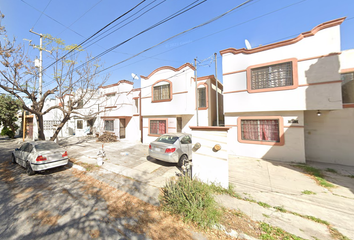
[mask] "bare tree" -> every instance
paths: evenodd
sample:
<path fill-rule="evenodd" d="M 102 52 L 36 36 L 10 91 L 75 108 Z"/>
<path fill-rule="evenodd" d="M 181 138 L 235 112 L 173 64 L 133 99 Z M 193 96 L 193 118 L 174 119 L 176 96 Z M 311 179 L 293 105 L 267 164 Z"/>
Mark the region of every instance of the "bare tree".
<path fill-rule="evenodd" d="M 82 47 L 75 45 L 65 45 L 63 40 L 54 38 L 49 35 L 45 35 L 45 42 L 44 47 L 52 51 L 51 57 L 56 61 L 53 67 L 53 76 L 44 86 L 45 90 L 42 96 L 38 96 L 37 89 L 37 81 L 38 71 L 35 67 L 32 60 L 25 53 L 24 46 L 20 44 L 16 45 L 15 39 L 10 41 L 6 35 L 6 30 L 1 24 L 1 19 L 5 16 L 0 13 L 0 34 L 4 37 L 0 45 L 0 61 L 3 67 L 0 71 L 0 88 L 19 99 L 23 109 L 28 111 L 36 116 L 38 127 L 38 139 L 45 140 L 43 124 L 43 116 L 51 111 L 57 109 L 62 112 L 62 118 L 51 140 L 55 139 L 58 134 L 66 122 L 70 119 L 73 114 L 83 115 L 88 114 L 86 117 L 93 117 L 99 113 L 97 112 L 86 113 L 78 110 L 88 103 L 97 92 L 100 86 L 106 82 L 108 76 L 98 79 L 98 73 L 101 67 L 98 59 L 94 60 L 88 55 L 82 64 L 78 65 L 78 53 L 82 51 Z M 60 104 L 44 109 L 45 101 L 51 94 L 61 100 Z M 70 101 L 64 102 L 65 96 L 71 96 Z M 73 51 L 66 57 L 60 58 L 69 51 Z"/>

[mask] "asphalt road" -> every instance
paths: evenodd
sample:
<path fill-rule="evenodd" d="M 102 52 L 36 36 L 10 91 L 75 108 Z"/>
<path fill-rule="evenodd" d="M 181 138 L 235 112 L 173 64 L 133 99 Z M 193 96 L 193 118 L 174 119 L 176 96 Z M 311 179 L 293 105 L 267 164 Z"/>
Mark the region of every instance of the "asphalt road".
<path fill-rule="evenodd" d="M 29 176 L 25 173 L 25 169 L 16 164 L 12 164 L 10 158 L 12 150 L 18 146 L 15 141 L 2 138 L 0 140 L 0 239 L 91 239 L 95 238 L 104 239 L 146 239 L 145 235 L 139 235 L 123 227 L 133 219 L 113 217 L 109 215 L 106 201 L 97 195 L 93 195 L 86 191 L 87 187 L 87 183 L 80 181 L 74 172 L 70 165 L 63 167 Z"/>

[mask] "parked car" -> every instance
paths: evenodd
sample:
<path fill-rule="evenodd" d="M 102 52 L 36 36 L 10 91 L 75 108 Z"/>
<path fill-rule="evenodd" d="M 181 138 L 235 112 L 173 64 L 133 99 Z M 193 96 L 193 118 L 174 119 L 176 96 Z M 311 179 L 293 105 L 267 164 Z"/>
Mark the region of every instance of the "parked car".
<path fill-rule="evenodd" d="M 169 133 L 160 136 L 154 141 L 150 143 L 149 148 L 149 155 L 155 159 L 167 162 L 176 163 L 180 167 L 184 165 L 186 161 L 192 160 L 192 139 L 190 134 L 182 133 Z"/>
<path fill-rule="evenodd" d="M 40 171 L 66 165 L 68 162 L 68 155 L 66 151 L 56 143 L 51 141 L 31 141 L 23 144 L 20 148 L 16 148 L 12 153 L 12 162 L 17 163 L 26 169 L 27 175 L 33 175 L 36 171 Z"/>

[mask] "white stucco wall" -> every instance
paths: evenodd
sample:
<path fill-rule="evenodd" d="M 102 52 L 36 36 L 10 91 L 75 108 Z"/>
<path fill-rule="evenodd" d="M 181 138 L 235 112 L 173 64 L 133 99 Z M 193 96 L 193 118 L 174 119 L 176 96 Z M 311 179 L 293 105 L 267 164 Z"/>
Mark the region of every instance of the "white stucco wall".
<path fill-rule="evenodd" d="M 228 139 L 228 143 L 229 153 L 239 156 L 244 156 L 272 160 L 276 160 L 288 162 L 305 162 L 304 129 L 304 119 L 302 111 L 291 111 L 287 112 L 264 112 L 242 113 L 225 116 L 225 126 L 234 126 L 229 130 Z M 245 117 L 247 116 L 260 116 L 260 119 L 266 116 L 280 116 L 283 118 L 284 126 L 284 146 L 279 146 L 263 145 L 259 144 L 241 143 L 238 141 L 237 122 L 238 117 Z M 298 120 L 297 124 L 288 123 L 288 121 L 293 119 Z"/>
<path fill-rule="evenodd" d="M 354 108 L 346 108 L 342 110 L 330 111 L 321 111 L 321 116 L 317 117 L 316 111 L 305 111 L 305 132 L 306 154 L 307 160 L 320 162 L 340 164 L 354 166 L 354 149 L 353 151 L 354 143 Z"/>

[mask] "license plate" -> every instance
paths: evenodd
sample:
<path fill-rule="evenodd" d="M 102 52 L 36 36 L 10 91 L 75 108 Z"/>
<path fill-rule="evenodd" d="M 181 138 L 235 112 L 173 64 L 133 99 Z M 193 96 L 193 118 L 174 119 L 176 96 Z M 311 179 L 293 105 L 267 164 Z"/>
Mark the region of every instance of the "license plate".
<path fill-rule="evenodd" d="M 159 148 L 155 148 L 155 151 L 160 152 L 162 150 Z"/>

